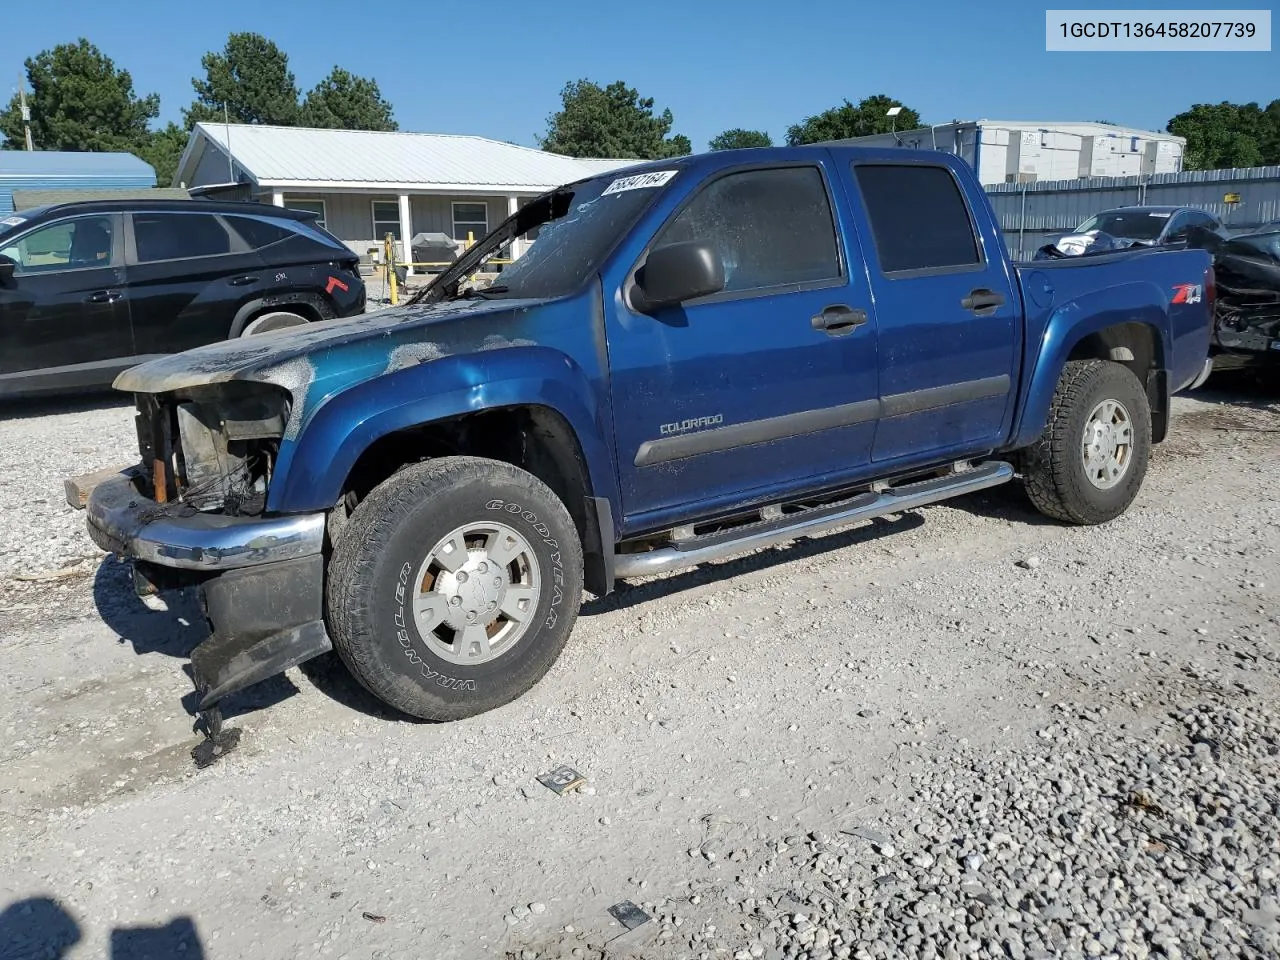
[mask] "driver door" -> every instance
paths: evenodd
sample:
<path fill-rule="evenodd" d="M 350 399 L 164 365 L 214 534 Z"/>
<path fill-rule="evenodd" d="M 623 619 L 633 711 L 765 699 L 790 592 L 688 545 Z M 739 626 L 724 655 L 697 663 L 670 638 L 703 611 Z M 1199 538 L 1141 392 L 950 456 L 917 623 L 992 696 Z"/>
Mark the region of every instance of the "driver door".
<path fill-rule="evenodd" d="M 57 384 L 61 386 L 95 385 L 110 381 L 118 370 L 129 367 L 134 351 L 123 268 L 123 234 L 120 215 L 107 213 L 72 217 L 41 225 L 9 241 L 0 254 L 15 263 L 12 276 L 0 285 L 0 394 L 21 392 L 33 387 Z"/>

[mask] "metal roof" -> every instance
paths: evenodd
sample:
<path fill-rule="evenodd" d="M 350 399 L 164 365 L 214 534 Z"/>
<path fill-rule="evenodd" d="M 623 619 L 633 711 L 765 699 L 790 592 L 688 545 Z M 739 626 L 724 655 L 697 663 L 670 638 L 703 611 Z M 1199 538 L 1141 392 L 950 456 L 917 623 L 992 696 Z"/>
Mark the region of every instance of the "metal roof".
<path fill-rule="evenodd" d="M 445 189 L 538 192 L 578 179 L 641 162 L 637 160 L 583 160 L 475 136 L 394 132 L 362 131 L 233 124 L 198 123 L 179 166 L 177 178 L 191 187 L 201 154 L 211 146 L 225 156 L 229 134 L 231 156 L 246 175 L 260 186 L 405 189 L 410 190 Z"/>
<path fill-rule="evenodd" d="M 130 153 L 30 151 L 0 151 L 0 177 L 7 179 L 68 177 L 83 178 L 149 178 L 154 184 L 154 171 L 149 164 Z"/>
<path fill-rule="evenodd" d="M 62 190 L 154 187 L 156 180 L 152 166 L 132 155 L 125 153 L 84 153 L 41 151 L 0 151 L 0 216 L 13 211 L 13 190 Z"/>

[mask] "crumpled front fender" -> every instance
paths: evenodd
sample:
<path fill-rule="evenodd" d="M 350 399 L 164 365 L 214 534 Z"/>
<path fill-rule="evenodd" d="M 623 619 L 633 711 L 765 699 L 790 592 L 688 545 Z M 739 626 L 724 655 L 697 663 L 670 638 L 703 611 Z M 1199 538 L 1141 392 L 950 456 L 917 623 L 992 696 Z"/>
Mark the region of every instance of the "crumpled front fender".
<path fill-rule="evenodd" d="M 606 435 L 596 391 L 583 369 L 558 350 L 536 346 L 519 347 L 450 356 L 424 362 L 369 380 L 325 399 L 314 410 L 297 435 L 282 444 L 268 498 L 268 511 L 286 513 L 330 509 L 340 498 L 346 478 L 362 453 L 379 439 L 395 432 L 466 414 L 520 406 L 544 406 L 561 415 L 574 431 L 586 464 L 594 496 L 618 502 L 612 454 L 602 438 Z"/>

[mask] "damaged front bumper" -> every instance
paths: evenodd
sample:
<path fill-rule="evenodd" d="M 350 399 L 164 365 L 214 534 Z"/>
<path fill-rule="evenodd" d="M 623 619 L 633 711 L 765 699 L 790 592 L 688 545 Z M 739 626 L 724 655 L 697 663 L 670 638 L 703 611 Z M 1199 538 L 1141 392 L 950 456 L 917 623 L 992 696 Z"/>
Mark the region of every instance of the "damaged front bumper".
<path fill-rule="evenodd" d="M 323 601 L 325 513 L 269 517 L 235 517 L 198 511 L 181 503 L 161 504 L 141 493 L 139 466 L 95 483 L 84 502 L 88 534 L 100 548 L 135 561 L 135 583 L 141 595 L 172 587 L 197 585 L 212 633 L 190 654 L 202 711 L 210 708 L 225 696 L 333 649 L 323 623 Z M 68 502 L 77 508 L 82 504 L 68 492 Z"/>

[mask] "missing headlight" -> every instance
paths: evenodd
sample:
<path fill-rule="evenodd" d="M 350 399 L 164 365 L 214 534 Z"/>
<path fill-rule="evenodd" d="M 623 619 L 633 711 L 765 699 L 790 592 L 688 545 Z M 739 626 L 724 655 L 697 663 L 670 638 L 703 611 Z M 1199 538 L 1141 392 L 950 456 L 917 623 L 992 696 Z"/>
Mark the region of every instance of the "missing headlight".
<path fill-rule="evenodd" d="M 201 511 L 222 511 L 232 515 L 258 514 L 263 510 L 280 438 L 283 434 L 288 413 L 288 397 L 273 389 L 251 388 L 242 384 L 228 384 L 180 399 L 176 407 L 179 441 L 179 495 L 183 502 Z"/>

